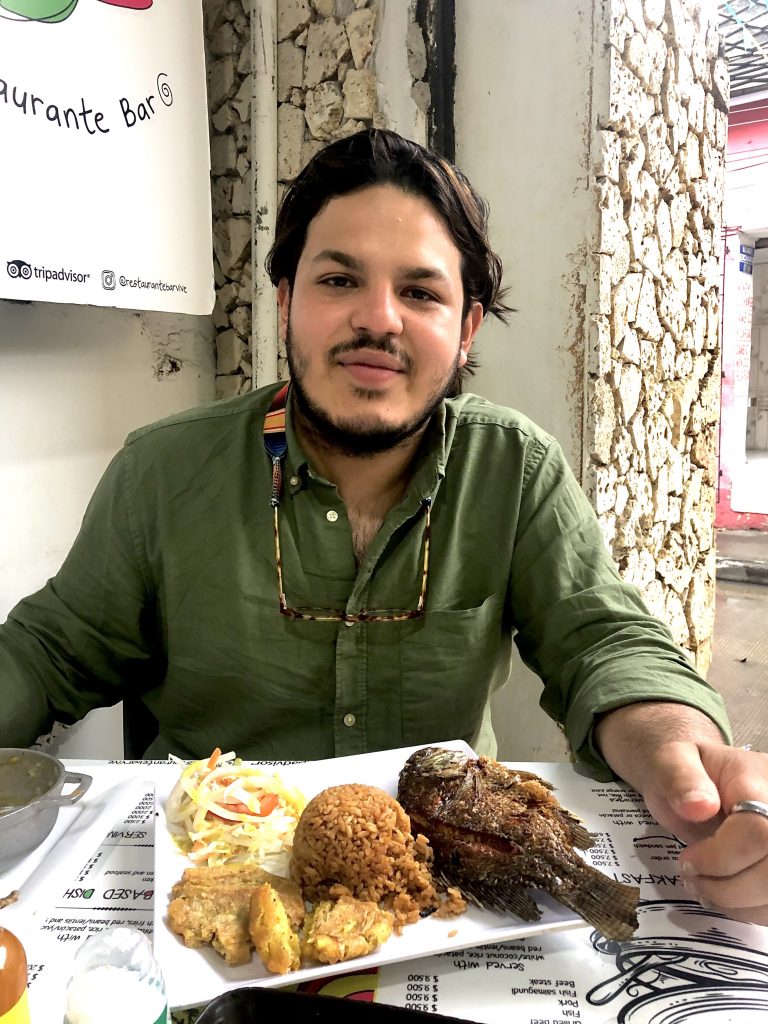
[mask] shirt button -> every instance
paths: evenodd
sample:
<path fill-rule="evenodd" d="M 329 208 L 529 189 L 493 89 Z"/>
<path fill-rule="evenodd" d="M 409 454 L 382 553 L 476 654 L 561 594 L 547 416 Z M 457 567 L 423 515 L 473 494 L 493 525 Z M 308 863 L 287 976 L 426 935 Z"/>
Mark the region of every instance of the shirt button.
<path fill-rule="evenodd" d="M 348 627 L 351 627 L 355 625 L 355 622 L 351 620 L 344 620 L 344 625 Z"/>
<path fill-rule="evenodd" d="M 338 511 L 331 509 L 326 513 L 326 517 L 329 522 L 333 523 L 338 520 Z"/>
<path fill-rule="evenodd" d="M 291 486 L 297 486 L 300 482 L 300 480 L 298 476 L 295 475 L 290 477 L 289 482 Z"/>
<path fill-rule="evenodd" d="M 352 713 L 346 713 L 343 718 L 343 722 L 345 726 L 350 727 L 354 726 L 356 721 L 356 716 Z"/>

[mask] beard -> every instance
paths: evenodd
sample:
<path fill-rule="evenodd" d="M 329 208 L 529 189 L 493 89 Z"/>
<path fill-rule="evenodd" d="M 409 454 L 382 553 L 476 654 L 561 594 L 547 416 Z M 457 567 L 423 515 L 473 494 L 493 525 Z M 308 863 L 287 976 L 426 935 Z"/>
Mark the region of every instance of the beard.
<path fill-rule="evenodd" d="M 315 442 L 327 450 L 350 457 L 370 457 L 400 446 L 422 430 L 444 399 L 461 394 L 461 379 L 459 363 L 460 350 L 458 346 L 453 365 L 442 381 L 438 382 L 421 408 L 413 416 L 399 424 L 391 424 L 373 413 L 365 416 L 349 417 L 324 409 L 308 395 L 304 383 L 309 363 L 296 349 L 289 318 L 286 331 L 286 351 L 290 374 L 292 399 L 295 411 Z M 386 353 L 399 359 L 406 373 L 410 371 L 412 361 L 409 356 L 396 346 L 388 335 L 379 336 L 363 333 L 351 341 L 339 343 L 329 350 L 326 357 L 330 365 L 341 354 L 367 349 Z M 359 387 L 355 389 L 357 396 L 373 403 L 381 397 L 379 392 Z"/>

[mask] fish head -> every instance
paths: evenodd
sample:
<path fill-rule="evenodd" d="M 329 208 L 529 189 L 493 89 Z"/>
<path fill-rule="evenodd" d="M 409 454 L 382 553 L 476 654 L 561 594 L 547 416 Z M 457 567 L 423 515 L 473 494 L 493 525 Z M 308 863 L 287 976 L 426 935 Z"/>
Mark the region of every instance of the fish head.
<path fill-rule="evenodd" d="M 458 777 L 466 773 L 469 759 L 466 755 L 459 751 L 433 746 L 427 746 L 418 750 L 411 754 L 405 763 L 404 769 L 416 773 L 446 779 Z"/>

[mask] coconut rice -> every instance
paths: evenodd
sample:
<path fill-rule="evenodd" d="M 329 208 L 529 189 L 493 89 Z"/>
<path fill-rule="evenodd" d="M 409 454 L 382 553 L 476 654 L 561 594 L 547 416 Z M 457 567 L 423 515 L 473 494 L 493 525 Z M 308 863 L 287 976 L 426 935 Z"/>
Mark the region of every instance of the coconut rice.
<path fill-rule="evenodd" d="M 423 912 L 435 911 L 442 903 L 429 872 L 433 853 L 424 835 L 412 836 L 409 817 L 398 802 L 383 790 L 363 784 L 348 784 L 326 788 L 308 803 L 301 816 L 294 835 L 290 875 L 301 887 L 305 899 L 312 903 L 325 899 L 334 899 L 347 893 L 361 900 L 369 900 L 391 909 L 395 918 L 395 930 L 399 932 L 404 924 L 415 922 Z M 453 914 L 466 907 L 452 907 Z"/>

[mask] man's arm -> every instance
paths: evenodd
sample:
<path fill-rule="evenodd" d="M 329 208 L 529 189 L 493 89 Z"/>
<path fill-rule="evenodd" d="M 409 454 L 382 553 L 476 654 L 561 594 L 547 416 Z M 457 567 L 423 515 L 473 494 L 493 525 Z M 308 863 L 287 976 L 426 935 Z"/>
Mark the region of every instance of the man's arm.
<path fill-rule="evenodd" d="M 513 620 L 519 631 L 515 639 L 524 660 L 543 680 L 542 708 L 564 727 L 571 750 L 596 778 L 609 779 L 612 773 L 594 743 L 593 728 L 600 715 L 636 702 L 676 702 L 694 709 L 713 725 L 714 735 L 728 738 L 728 723 L 720 695 L 699 675 L 664 623 L 649 613 L 637 589 L 622 580 L 606 547 L 594 512 L 556 443 L 534 442 L 526 454 L 526 481 L 521 500 L 510 579 L 510 603 Z"/>
<path fill-rule="evenodd" d="M 111 463 L 91 499 L 77 538 L 59 573 L 34 595 L 19 602 L 0 631 L 0 745 L 28 746 L 56 720 L 71 724 L 93 708 L 117 703 L 128 686 L 145 686 L 152 672 L 153 650 L 147 637 L 153 635 L 150 596 L 137 547 L 139 533 L 133 519 L 133 498 L 128 480 L 127 455 L 124 449 Z"/>
<path fill-rule="evenodd" d="M 687 841 L 688 835 L 679 834 L 694 825 L 691 835 L 695 835 L 695 823 L 707 821 L 720 811 L 720 797 L 714 784 L 702 771 L 698 751 L 700 745 L 725 746 L 718 730 L 710 719 L 694 709 L 684 705 L 667 702 L 643 702 L 628 705 L 600 716 L 593 734 L 597 747 L 616 775 L 643 794 L 654 817 Z"/>
<path fill-rule="evenodd" d="M 8 623 L 0 627 L 0 708 L 0 746 L 27 747 L 52 727 L 54 719 L 44 687 L 40 681 L 51 668 L 46 658 L 36 671 L 20 644 L 16 642 Z"/>
<path fill-rule="evenodd" d="M 747 799 L 768 803 L 768 755 L 727 746 L 711 720 L 693 708 L 674 703 L 644 702 L 622 707 L 601 716 L 594 730 L 594 742 L 614 772 L 641 793 L 652 816 L 687 845 L 679 860 L 684 885 L 692 896 L 736 919 L 768 925 L 768 819 L 752 812 L 730 813 L 734 805 Z"/>
<path fill-rule="evenodd" d="M 648 613 L 634 588 L 622 583 L 607 553 L 594 513 L 556 446 L 551 444 L 531 468 L 522 503 L 511 582 L 512 610 L 521 633 L 517 639 L 522 654 L 544 681 L 543 708 L 564 725 L 572 750 L 596 777 L 608 779 L 612 772 L 640 791 L 655 819 L 689 844 L 679 858 L 684 882 L 691 895 L 735 918 L 768 924 L 768 818 L 749 812 L 730 813 L 734 804 L 746 800 L 768 801 L 768 755 L 732 748 L 722 699 L 697 673 L 664 624 Z"/>

